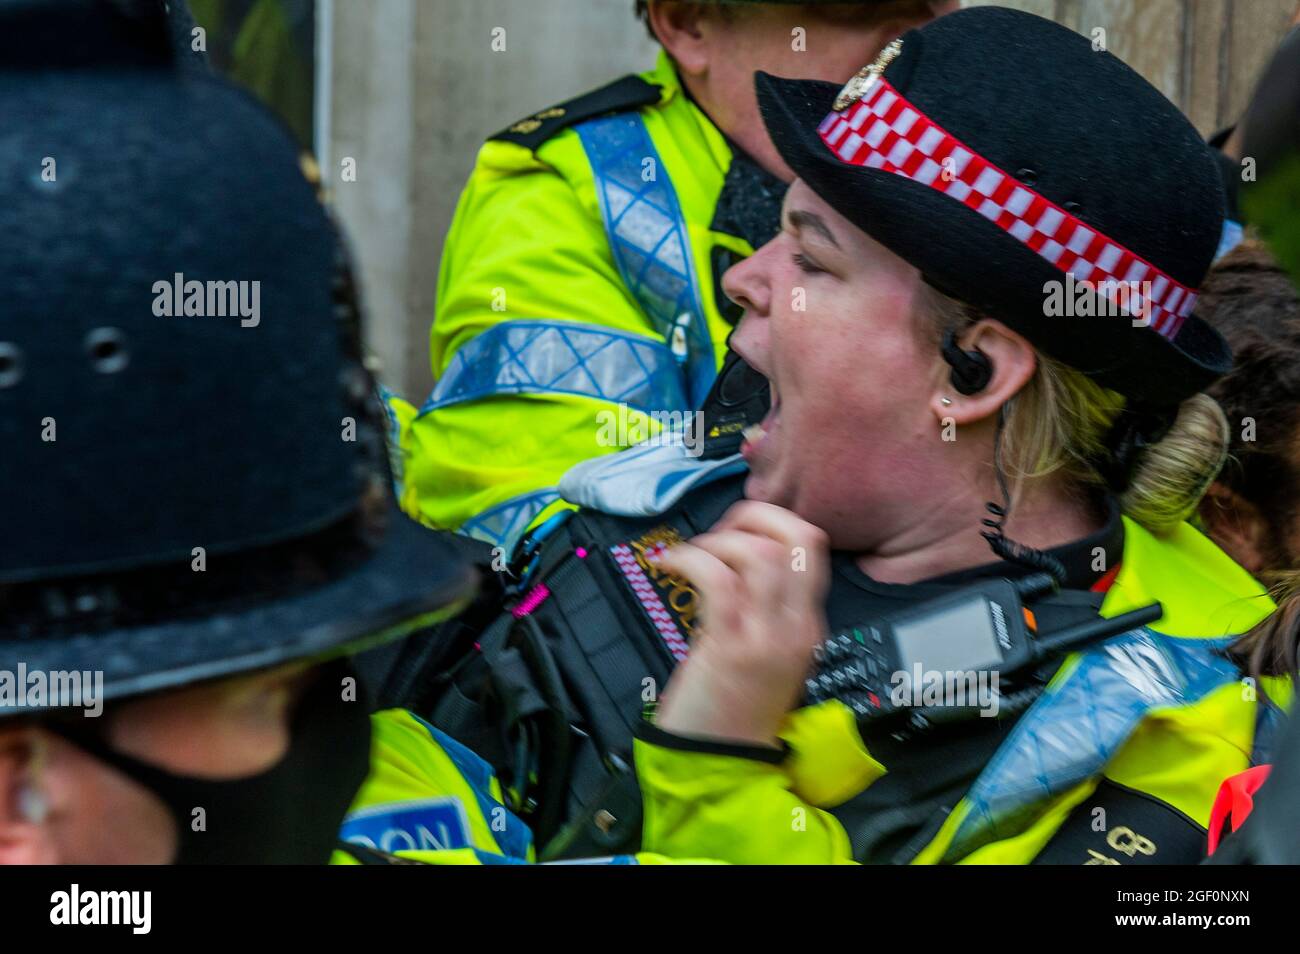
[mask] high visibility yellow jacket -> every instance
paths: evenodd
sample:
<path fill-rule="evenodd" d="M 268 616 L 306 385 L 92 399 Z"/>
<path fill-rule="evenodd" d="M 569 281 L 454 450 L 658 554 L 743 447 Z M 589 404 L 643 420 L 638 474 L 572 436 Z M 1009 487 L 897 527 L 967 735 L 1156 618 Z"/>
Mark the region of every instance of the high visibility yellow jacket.
<path fill-rule="evenodd" d="M 389 709 L 372 715 L 371 770 L 342 825 L 339 838 L 410 861 L 434 864 L 526 864 L 535 861 L 531 832 L 504 804 L 501 787 L 490 766 L 474 753 L 407 710 Z M 587 864 L 667 864 L 662 856 L 645 853 L 586 860 Z M 331 864 L 359 864 L 358 857 L 337 849 L 331 860 Z"/>
<path fill-rule="evenodd" d="M 1036 858 L 1075 809 L 1088 813 L 1103 779 L 1153 798 L 1206 827 L 1220 782 L 1250 765 L 1253 751 L 1261 758 L 1274 713 L 1257 702 L 1258 689 L 1229 662 L 1209 651 L 1265 618 L 1274 606 L 1260 586 L 1207 539 L 1186 524 L 1159 538 L 1126 518 L 1123 564 L 1102 606 L 1102 616 L 1114 616 L 1159 600 L 1165 615 L 1145 630 L 1067 659 L 1034 707 L 1026 712 L 930 842 L 915 855 L 913 863 L 1028 863 Z M 649 851 L 706 856 L 734 863 L 845 863 L 853 861 L 850 835 L 833 813 L 887 772 L 865 747 L 849 709 L 834 701 L 793 712 L 782 734 L 789 752 L 779 764 L 737 754 L 693 751 L 668 739 L 636 741 L 636 764 L 645 803 L 643 847 Z M 1128 863 L 1136 851 L 1158 861 L 1160 839 L 1122 817 L 1111 817 L 1094 844 L 1073 845 L 1066 857 L 1079 863 Z M 1279 681 L 1266 687 L 1270 698 L 1289 703 L 1290 683 Z"/>
<path fill-rule="evenodd" d="M 696 409 L 721 363 L 731 325 L 718 309 L 716 271 L 753 250 L 745 239 L 710 228 L 734 154 L 724 137 L 684 92 L 671 62 L 662 55 L 655 69 L 527 119 L 482 146 L 445 243 L 429 351 L 437 386 L 418 411 L 398 403 L 405 511 L 425 523 L 504 543 L 565 506 L 552 489 L 571 465 L 657 434 L 665 419 L 655 413 Z"/>

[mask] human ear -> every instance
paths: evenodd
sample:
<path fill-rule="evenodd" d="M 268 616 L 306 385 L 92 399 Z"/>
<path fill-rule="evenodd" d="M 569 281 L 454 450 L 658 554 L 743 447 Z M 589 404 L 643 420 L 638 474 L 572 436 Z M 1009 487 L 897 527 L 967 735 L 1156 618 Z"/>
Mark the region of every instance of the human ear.
<path fill-rule="evenodd" d="M 959 426 L 969 425 L 992 417 L 1030 381 L 1037 367 L 1037 356 L 1034 348 L 1026 339 L 1000 322 L 990 319 L 981 319 L 973 324 L 957 337 L 956 344 L 963 352 L 978 351 L 991 369 L 987 384 L 972 394 L 963 394 L 953 383 L 953 370 L 947 362 L 943 363 L 944 373 L 931 398 L 931 408 L 940 420 L 950 419 Z"/>
<path fill-rule="evenodd" d="M 648 17 L 651 28 L 664 48 L 680 70 L 687 75 L 698 76 L 707 72 L 710 59 L 710 47 L 706 19 L 709 14 L 698 3 L 651 2 L 648 9 Z"/>

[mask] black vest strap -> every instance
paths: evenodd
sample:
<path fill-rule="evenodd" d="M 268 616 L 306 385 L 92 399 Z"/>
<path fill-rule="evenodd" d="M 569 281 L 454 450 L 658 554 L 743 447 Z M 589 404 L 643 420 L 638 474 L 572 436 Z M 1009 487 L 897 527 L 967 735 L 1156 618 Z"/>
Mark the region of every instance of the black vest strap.
<path fill-rule="evenodd" d="M 1150 795 L 1103 778 L 1093 793 L 1076 807 L 1032 863 L 1038 865 L 1196 865 L 1205 859 L 1207 850 L 1206 830 L 1174 807 Z"/>

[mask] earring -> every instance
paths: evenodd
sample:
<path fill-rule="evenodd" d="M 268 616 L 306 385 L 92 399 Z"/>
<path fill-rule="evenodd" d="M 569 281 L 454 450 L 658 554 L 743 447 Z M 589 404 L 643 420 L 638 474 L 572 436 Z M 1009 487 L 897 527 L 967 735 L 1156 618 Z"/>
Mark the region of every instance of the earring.
<path fill-rule="evenodd" d="M 943 397 L 941 400 L 941 404 L 946 407 L 952 405 L 953 403 L 951 399 L 947 397 Z"/>
<path fill-rule="evenodd" d="M 49 799 L 39 785 L 39 777 L 47 755 L 45 744 L 39 735 L 34 735 L 31 740 L 27 766 L 23 778 L 19 781 L 15 794 L 16 807 L 19 814 L 27 823 L 35 825 L 43 824 L 49 816 L 50 808 Z"/>
<path fill-rule="evenodd" d="M 20 814 L 27 823 L 35 825 L 41 825 L 49 815 L 49 804 L 45 795 L 33 784 L 28 782 L 21 785 L 17 792 L 17 807 Z"/>

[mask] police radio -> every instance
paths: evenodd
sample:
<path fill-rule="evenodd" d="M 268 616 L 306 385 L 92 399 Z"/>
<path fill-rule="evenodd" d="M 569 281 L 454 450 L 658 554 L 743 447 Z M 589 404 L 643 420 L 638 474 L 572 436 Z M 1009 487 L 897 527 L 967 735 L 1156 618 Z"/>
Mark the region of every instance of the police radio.
<path fill-rule="evenodd" d="M 997 677 L 985 690 L 998 696 L 1001 681 L 1037 669 L 1043 662 L 1152 622 L 1163 614 L 1159 602 L 1112 618 L 1096 617 L 1049 635 L 1033 632 L 1033 616 L 1024 603 L 1055 589 L 1055 580 L 1049 574 L 1035 574 L 1018 581 L 1003 578 L 984 581 L 917 605 L 839 630 L 824 642 L 816 654 L 817 668 L 805 684 L 808 705 L 836 698 L 852 709 L 862 723 L 909 717 L 915 728 L 978 716 L 980 707 L 970 700 L 917 705 L 919 681 L 938 675 Z"/>

